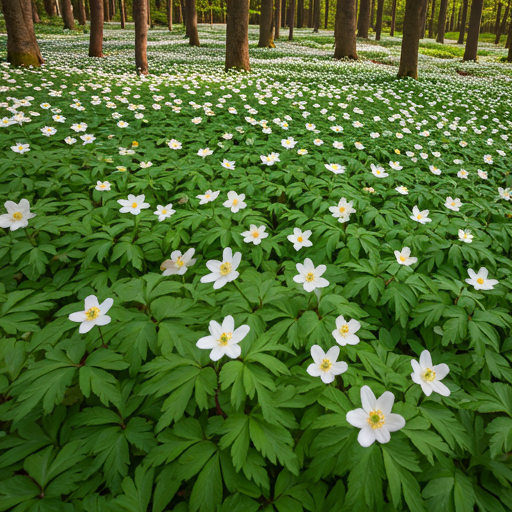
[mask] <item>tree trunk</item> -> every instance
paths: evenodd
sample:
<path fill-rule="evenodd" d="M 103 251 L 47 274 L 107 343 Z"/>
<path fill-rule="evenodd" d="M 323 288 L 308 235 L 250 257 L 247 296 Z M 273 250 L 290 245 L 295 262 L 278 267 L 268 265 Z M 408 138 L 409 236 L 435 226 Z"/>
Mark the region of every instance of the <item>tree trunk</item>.
<path fill-rule="evenodd" d="M 187 25 L 187 30 L 189 38 L 189 46 L 200 46 L 198 34 L 197 21 L 196 0 L 186 0 L 186 13 L 185 17 Z"/>
<path fill-rule="evenodd" d="M 431 16 L 430 16 L 428 32 L 428 36 L 429 38 L 433 38 L 433 32 L 434 20 L 435 14 L 436 0 L 432 0 Z"/>
<path fill-rule="evenodd" d="M 56 16 L 56 11 L 55 4 L 53 0 L 44 0 L 44 7 L 46 12 L 49 17 L 53 17 Z"/>
<path fill-rule="evenodd" d="M 90 33 L 89 56 L 92 57 L 103 57 L 102 49 L 103 37 L 104 14 L 103 13 L 103 0 L 90 0 L 90 19 L 91 17 Z"/>
<path fill-rule="evenodd" d="M 290 0 L 289 19 L 289 35 L 288 40 L 291 41 L 293 40 L 293 32 L 295 21 L 296 0 Z"/>
<path fill-rule="evenodd" d="M 390 30 L 390 36 L 393 37 L 394 35 L 396 19 L 396 1 L 398 0 L 392 0 L 392 16 Z"/>
<path fill-rule="evenodd" d="M 159 0 L 155 0 L 155 6 L 157 10 L 160 10 L 161 8 L 161 1 Z"/>
<path fill-rule="evenodd" d="M 308 28 L 313 28 L 313 24 L 314 0 L 309 0 L 308 15 Z"/>
<path fill-rule="evenodd" d="M 275 40 L 279 39 L 280 35 L 281 19 L 281 2 L 280 0 L 276 0 L 275 5 L 275 11 L 274 38 Z"/>
<path fill-rule="evenodd" d="M 467 38 L 463 61 L 477 61 L 478 40 L 480 29 L 481 19 L 483 7 L 483 0 L 473 0 L 471 6 Z"/>
<path fill-rule="evenodd" d="M 381 39 L 382 23 L 383 12 L 384 0 L 378 0 L 377 5 L 377 16 L 375 29 L 376 33 L 376 37 L 375 38 L 377 42 Z"/>
<path fill-rule="evenodd" d="M 78 4 L 77 15 L 78 23 L 82 26 L 86 25 L 86 18 L 85 5 L 84 0 L 78 0 Z"/>
<path fill-rule="evenodd" d="M 32 19 L 34 24 L 39 23 L 41 22 L 34 0 L 31 0 L 32 14 Z"/>
<path fill-rule="evenodd" d="M 373 31 L 375 28 L 374 20 L 375 16 L 375 0 L 371 0 L 370 22 L 370 27 Z"/>
<path fill-rule="evenodd" d="M 318 33 L 320 25 L 320 10 L 321 12 L 320 5 L 320 0 L 315 0 L 314 3 L 313 27 L 313 32 Z"/>
<path fill-rule="evenodd" d="M 104 22 L 109 22 L 110 18 L 109 0 L 103 0 L 103 10 Z"/>
<path fill-rule="evenodd" d="M 512 20 L 511 23 L 509 25 L 509 29 L 507 41 L 508 43 L 508 50 L 507 62 L 512 62 Z"/>
<path fill-rule="evenodd" d="M 403 26 L 403 32 L 399 70 L 398 77 L 410 77 L 416 79 L 418 78 L 417 72 L 418 60 L 419 39 L 421 28 L 421 0 L 406 0 L 405 12 Z"/>
<path fill-rule="evenodd" d="M 420 39 L 423 39 L 425 36 L 425 29 L 427 13 L 428 5 L 428 0 L 422 0 L 421 7 L 421 14 L 420 12 L 421 20 Z"/>
<path fill-rule="evenodd" d="M 467 17 L 468 5 L 468 0 L 463 0 L 463 5 L 461 22 L 458 41 L 457 44 L 464 44 L 464 40 Z"/>
<path fill-rule="evenodd" d="M 90 14 L 90 9 L 88 0 L 84 0 L 84 5 L 86 16 L 86 20 L 90 20 L 91 19 Z"/>
<path fill-rule="evenodd" d="M 357 27 L 358 31 L 357 36 L 363 38 L 368 39 L 368 34 L 369 30 L 370 20 L 371 0 L 360 0 L 358 23 Z"/>
<path fill-rule="evenodd" d="M 236 69 L 250 71 L 248 37 L 249 15 L 249 0 L 227 0 L 226 52 L 225 66 L 225 70 Z"/>
<path fill-rule="evenodd" d="M 447 31 L 452 32 L 453 30 L 454 25 L 455 9 L 455 0 L 453 0 L 451 16 L 450 15 L 449 30 Z"/>
<path fill-rule="evenodd" d="M 70 0 L 61 0 L 61 6 L 62 18 L 64 22 L 64 28 L 70 30 L 74 29 L 74 23 L 73 12 Z"/>
<path fill-rule="evenodd" d="M 179 4 L 180 16 L 180 17 L 185 28 L 186 33 L 186 37 L 189 37 L 188 30 L 188 25 L 186 19 L 186 7 L 184 1 L 185 0 L 180 0 Z"/>
<path fill-rule="evenodd" d="M 151 16 L 151 7 L 150 0 L 147 0 L 147 24 L 149 28 L 153 28 L 153 26 Z"/>
<path fill-rule="evenodd" d="M 444 39 L 446 24 L 446 16 L 447 10 L 448 0 L 441 0 L 440 5 L 440 9 L 438 18 L 437 31 L 437 36 L 436 41 L 439 43 L 444 43 Z"/>
<path fill-rule="evenodd" d="M 327 29 L 328 25 L 329 7 L 329 0 L 325 0 L 325 16 L 324 25 L 324 29 Z"/>
<path fill-rule="evenodd" d="M 493 32 L 495 33 L 493 34 L 497 34 L 498 32 L 501 20 L 502 3 L 500 1 L 498 4 L 496 18 L 495 24 Z"/>
<path fill-rule="evenodd" d="M 347 58 L 356 60 L 358 58 L 356 48 L 356 11 L 355 0 L 337 0 L 335 23 L 335 49 L 334 58 L 338 59 Z"/>
<path fill-rule="evenodd" d="M 281 5 L 281 26 L 283 29 L 286 25 L 287 19 L 286 18 L 287 8 L 286 10 L 287 5 L 286 0 L 282 0 Z M 277 0 L 278 2 L 281 0 Z"/>
<path fill-rule="evenodd" d="M 120 19 L 120 23 L 121 29 L 124 29 L 125 27 L 125 23 L 126 17 L 124 0 L 119 0 L 119 7 Z"/>
<path fill-rule="evenodd" d="M 7 33 L 7 61 L 14 66 L 30 66 L 39 67 L 44 61 L 41 55 L 35 35 L 34 26 L 32 16 L 31 0 L 3 0 L 3 11 Z"/>
<path fill-rule="evenodd" d="M 258 47 L 271 48 L 275 48 L 273 40 L 272 28 L 273 0 L 261 0 L 261 11 L 259 23 L 259 38 Z"/>
<path fill-rule="evenodd" d="M 173 30 L 173 0 L 167 0 L 167 16 L 168 26 L 168 30 L 171 31 Z"/>
<path fill-rule="evenodd" d="M 147 51 L 147 36 L 148 30 L 147 15 L 148 17 L 147 8 L 147 0 L 133 0 L 132 7 L 133 5 L 133 18 L 135 26 L 135 60 L 137 72 L 139 74 L 148 74 Z"/>
<path fill-rule="evenodd" d="M 297 28 L 303 28 L 304 22 L 304 0 L 298 0 L 297 5 Z"/>
<path fill-rule="evenodd" d="M 505 32 L 508 15 L 510 7 L 510 2 L 505 9 L 505 11 L 502 22 L 498 27 L 497 34 L 496 32 L 495 44 L 499 44 L 501 36 L 502 33 Z"/>

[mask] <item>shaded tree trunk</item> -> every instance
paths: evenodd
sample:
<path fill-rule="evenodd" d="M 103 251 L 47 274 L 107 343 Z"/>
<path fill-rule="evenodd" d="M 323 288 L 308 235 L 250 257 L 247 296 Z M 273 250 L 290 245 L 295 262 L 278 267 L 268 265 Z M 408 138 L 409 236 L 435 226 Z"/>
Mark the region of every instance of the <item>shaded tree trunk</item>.
<path fill-rule="evenodd" d="M 329 7 L 329 0 L 325 0 L 325 16 L 324 25 L 324 29 L 327 29 L 328 25 Z"/>
<path fill-rule="evenodd" d="M 261 0 L 261 11 L 259 23 L 259 38 L 258 47 L 275 48 L 275 45 L 273 39 L 272 26 L 273 12 L 273 0 Z"/>
<path fill-rule="evenodd" d="M 281 26 L 283 29 L 286 25 L 287 21 L 287 15 L 286 17 L 287 9 L 287 4 L 286 0 L 282 0 L 281 5 Z M 281 0 L 276 0 L 279 1 Z"/>
<path fill-rule="evenodd" d="M 449 28 L 449 32 L 452 32 L 454 27 L 455 11 L 455 0 L 453 0 L 451 16 L 450 17 Z"/>
<path fill-rule="evenodd" d="M 467 17 L 468 5 L 468 0 L 463 0 L 462 16 L 461 21 L 459 36 L 457 44 L 462 44 L 464 43 L 464 39 L 466 26 Z"/>
<path fill-rule="evenodd" d="M 422 0 L 421 9 L 421 24 L 420 35 L 420 39 L 423 39 L 425 36 L 425 29 L 427 13 L 428 5 L 428 0 Z"/>
<path fill-rule="evenodd" d="M 124 0 L 119 0 L 120 23 L 121 29 L 123 29 L 125 28 L 125 23 L 126 17 Z"/>
<path fill-rule="evenodd" d="M 110 11 L 109 4 L 109 0 L 103 0 L 103 10 L 104 22 L 109 22 L 110 18 Z"/>
<path fill-rule="evenodd" d="M 89 56 L 92 57 L 103 57 L 102 49 L 103 37 L 104 14 L 103 11 L 103 0 L 90 0 L 90 16 L 91 20 L 90 33 Z"/>
<path fill-rule="evenodd" d="M 505 11 L 501 25 L 499 25 L 497 33 L 496 32 L 495 44 L 499 44 L 501 36 L 501 35 L 506 29 L 506 25 L 510 7 L 510 1 L 509 3 L 505 9 Z"/>
<path fill-rule="evenodd" d="M 293 39 L 293 32 L 295 21 L 296 0 L 290 0 L 289 17 L 289 38 L 288 38 L 291 42 Z"/>
<path fill-rule="evenodd" d="M 371 0 L 370 22 L 370 27 L 373 31 L 375 29 L 375 25 L 374 21 L 375 15 L 375 0 Z"/>
<path fill-rule="evenodd" d="M 371 0 L 360 0 L 359 13 L 357 28 L 358 30 L 357 36 L 367 39 L 369 30 L 370 20 Z"/>
<path fill-rule="evenodd" d="M 435 14 L 436 0 L 432 0 L 431 16 L 430 16 L 428 32 L 428 36 L 429 38 L 433 38 L 434 33 L 433 32 L 434 20 Z"/>
<path fill-rule="evenodd" d="M 308 28 L 313 28 L 313 20 L 314 4 L 314 0 L 309 0 L 308 17 Z"/>
<path fill-rule="evenodd" d="M 52 17 L 56 16 L 56 11 L 55 2 L 52 0 L 44 0 L 44 7 L 46 12 L 48 16 Z"/>
<path fill-rule="evenodd" d="M 394 35 L 396 19 L 396 0 L 392 0 L 392 11 L 390 31 L 390 36 L 393 37 Z"/>
<path fill-rule="evenodd" d="M 171 31 L 173 30 L 173 0 L 167 0 L 167 16 L 168 26 L 168 30 Z"/>
<path fill-rule="evenodd" d="M 334 58 L 338 59 L 347 58 L 356 60 L 358 57 L 356 47 L 356 9 L 355 0 L 337 0 L 335 23 L 335 49 Z"/>
<path fill-rule="evenodd" d="M 197 20 L 196 4 L 196 0 L 186 0 L 186 19 L 190 46 L 199 46 L 200 44 L 198 35 Z"/>
<path fill-rule="evenodd" d="M 437 31 L 437 36 L 436 41 L 439 43 L 444 43 L 444 39 L 446 24 L 446 16 L 447 10 L 448 0 L 441 0 L 440 5 L 440 9 L 438 18 Z"/>
<path fill-rule="evenodd" d="M 61 0 L 61 6 L 62 18 L 64 22 L 64 28 L 70 30 L 74 29 L 74 23 L 73 12 L 70 0 Z"/>
<path fill-rule="evenodd" d="M 90 9 L 88 0 L 84 0 L 84 6 L 86 15 L 86 19 L 89 20 L 91 19 L 90 14 Z"/>
<path fill-rule="evenodd" d="M 403 26 L 403 32 L 399 70 L 398 77 L 409 77 L 417 79 L 418 53 L 421 28 L 421 0 L 406 0 L 405 12 Z"/>
<path fill-rule="evenodd" d="M 40 20 L 34 0 L 31 1 L 32 13 L 32 19 L 34 24 L 39 23 L 40 23 L 41 20 Z"/>
<path fill-rule="evenodd" d="M 497 34 L 500 26 L 501 18 L 502 4 L 500 1 L 498 4 L 496 18 L 495 24 L 493 32 L 495 33 L 493 34 Z"/>
<path fill-rule="evenodd" d="M 85 5 L 84 0 L 78 0 L 77 5 L 77 15 L 78 23 L 82 26 L 86 25 L 86 18 Z"/>
<path fill-rule="evenodd" d="M 276 0 L 275 7 L 275 19 L 274 38 L 275 40 L 279 39 L 280 35 L 281 19 L 281 0 Z"/>
<path fill-rule="evenodd" d="M 475 61 L 477 60 L 478 40 L 480 29 L 481 19 L 483 7 L 483 0 L 472 0 L 469 21 L 468 32 L 465 50 L 463 58 L 463 62 L 470 60 Z"/>
<path fill-rule="evenodd" d="M 512 20 L 511 23 L 509 25 L 509 29 L 507 41 L 508 45 L 508 53 L 507 60 L 508 62 L 512 62 Z"/>
<path fill-rule="evenodd" d="M 297 5 L 297 28 L 303 28 L 304 22 L 304 0 L 298 0 Z"/>
<path fill-rule="evenodd" d="M 180 16 L 181 19 L 186 31 L 186 37 L 189 37 L 188 30 L 188 25 L 186 21 L 186 9 L 185 5 L 184 0 L 180 0 L 179 4 Z"/>
<path fill-rule="evenodd" d="M 227 0 L 226 52 L 225 66 L 225 70 L 236 69 L 250 71 L 248 39 L 249 11 L 249 0 Z"/>
<path fill-rule="evenodd" d="M 375 39 L 378 41 L 381 39 L 382 23 L 384 0 L 378 0 L 377 7 L 377 16 L 375 29 L 376 35 Z"/>
<path fill-rule="evenodd" d="M 7 61 L 16 66 L 30 66 L 39 67 L 44 61 L 41 55 L 35 35 L 32 13 L 31 0 L 3 0 L 3 11 L 7 33 Z"/>
<path fill-rule="evenodd" d="M 147 10 L 147 0 L 133 0 L 132 7 L 133 5 L 133 18 L 135 26 L 135 60 L 137 72 L 139 74 L 148 74 L 147 51 L 147 40 L 148 26 L 147 19 L 148 15 Z"/>
<path fill-rule="evenodd" d="M 320 4 L 320 0 L 315 0 L 314 3 L 313 24 L 313 32 L 318 33 L 320 25 L 320 11 L 321 13 Z"/>

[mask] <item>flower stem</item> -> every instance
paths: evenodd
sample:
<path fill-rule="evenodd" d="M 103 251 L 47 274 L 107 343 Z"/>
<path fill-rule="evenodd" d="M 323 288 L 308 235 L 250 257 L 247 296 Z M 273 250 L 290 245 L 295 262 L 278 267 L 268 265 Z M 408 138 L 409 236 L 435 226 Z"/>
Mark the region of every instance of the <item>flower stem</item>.
<path fill-rule="evenodd" d="M 138 232 L 139 219 L 139 215 L 136 215 L 134 221 L 134 225 L 133 240 L 134 242 L 137 238 Z"/>
<path fill-rule="evenodd" d="M 106 344 L 102 333 L 101 328 L 99 325 L 98 328 L 102 342 L 102 344 L 103 348 L 108 349 L 108 345 Z"/>

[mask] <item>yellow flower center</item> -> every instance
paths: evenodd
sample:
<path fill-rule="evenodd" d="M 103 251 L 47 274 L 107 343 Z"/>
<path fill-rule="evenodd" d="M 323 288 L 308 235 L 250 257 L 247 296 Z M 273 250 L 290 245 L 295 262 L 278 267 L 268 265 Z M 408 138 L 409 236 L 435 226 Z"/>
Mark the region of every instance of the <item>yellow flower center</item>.
<path fill-rule="evenodd" d="M 382 172 L 380 170 L 376 170 L 376 174 L 380 174 Z"/>
<path fill-rule="evenodd" d="M 253 239 L 254 238 L 258 238 L 259 237 L 259 233 L 258 231 L 254 231 L 252 234 Z"/>
<path fill-rule="evenodd" d="M 428 368 L 424 371 L 424 372 L 422 376 L 423 380 L 428 381 L 426 382 L 431 382 L 435 380 L 436 374 L 432 369 Z"/>
<path fill-rule="evenodd" d="M 422 215 L 420 213 L 418 216 L 417 214 L 417 219 L 420 219 L 418 220 L 422 219 Z"/>
<path fill-rule="evenodd" d="M 226 167 L 230 167 L 230 163 L 226 163 L 225 165 Z"/>
<path fill-rule="evenodd" d="M 136 147 L 140 144 L 136 141 L 133 141 L 132 144 L 133 147 Z"/>
<path fill-rule="evenodd" d="M 212 195 L 209 194 L 205 194 L 205 198 L 208 198 Z"/>
<path fill-rule="evenodd" d="M 456 206 L 456 204 L 457 203 L 453 202 L 452 201 L 451 206 Z"/>
<path fill-rule="evenodd" d="M 404 256 L 400 256 L 400 261 L 405 262 L 406 260 L 406 258 Z"/>
<path fill-rule="evenodd" d="M 300 236 L 298 237 L 297 238 L 298 243 L 299 242 L 303 242 L 303 238 L 304 237 Z"/>
<path fill-rule="evenodd" d="M 229 274 L 232 270 L 232 266 L 230 262 L 226 262 L 220 265 L 220 274 L 223 276 L 225 276 Z"/>
<path fill-rule="evenodd" d="M 222 346 L 224 346 L 228 345 L 229 340 L 232 338 L 232 333 L 230 332 L 226 333 L 224 333 L 220 336 L 219 340 L 219 344 Z"/>
<path fill-rule="evenodd" d="M 342 213 L 346 210 L 345 209 L 344 207 L 340 207 L 339 209 L 340 213 Z"/>
<path fill-rule="evenodd" d="M 138 206 L 136 202 L 133 202 L 131 206 L 131 207 L 135 209 L 136 207 L 137 209 L 137 205 Z"/>
<path fill-rule="evenodd" d="M 23 146 L 18 146 L 19 151 L 20 150 L 23 150 L 24 149 Z"/>
<path fill-rule="evenodd" d="M 178 266 L 180 268 L 185 264 L 183 260 L 182 261 L 182 257 L 178 257 L 175 263 L 177 267 Z"/>
<path fill-rule="evenodd" d="M 330 370 L 332 366 L 332 364 L 330 360 L 328 359 L 323 359 L 320 365 L 320 369 L 321 371 L 326 372 Z"/>
<path fill-rule="evenodd" d="M 21 220 L 23 217 L 22 213 L 20 212 L 15 212 L 13 215 L 13 219 L 17 221 Z"/>
<path fill-rule="evenodd" d="M 348 324 L 346 324 L 339 328 L 340 335 L 341 334 L 344 338 L 349 332 L 349 328 Z"/>
<path fill-rule="evenodd" d="M 477 281 L 477 283 L 481 285 L 482 284 L 484 283 L 484 279 L 482 278 L 478 278 Z"/>
<path fill-rule="evenodd" d="M 88 321 L 96 319 L 100 314 L 100 309 L 96 307 L 91 307 L 90 309 L 85 312 L 86 318 Z"/>
<path fill-rule="evenodd" d="M 238 203 L 238 199 L 233 199 L 232 203 L 233 205 L 237 205 Z"/>
<path fill-rule="evenodd" d="M 160 212 L 165 215 L 167 213 L 167 209 L 166 211 L 165 209 Z"/>
<path fill-rule="evenodd" d="M 372 429 L 378 429 L 382 427 L 385 423 L 385 417 L 381 410 L 374 410 L 369 413 L 369 415 L 367 421 L 369 425 L 370 425 Z"/>
<path fill-rule="evenodd" d="M 313 281 L 315 277 L 313 273 L 311 272 L 310 272 L 305 276 L 305 280 L 308 282 L 312 282 Z"/>

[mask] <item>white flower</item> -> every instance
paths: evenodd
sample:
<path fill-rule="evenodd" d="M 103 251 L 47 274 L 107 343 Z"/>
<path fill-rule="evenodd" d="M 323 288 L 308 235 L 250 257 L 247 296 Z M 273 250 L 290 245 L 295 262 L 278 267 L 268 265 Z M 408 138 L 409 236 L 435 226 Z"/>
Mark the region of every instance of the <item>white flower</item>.
<path fill-rule="evenodd" d="M 336 329 L 332 331 L 332 334 L 338 344 L 342 346 L 349 345 L 357 345 L 360 341 L 359 337 L 354 334 L 360 330 L 361 326 L 360 322 L 354 319 L 347 322 L 344 317 L 341 315 L 336 318 Z"/>
<path fill-rule="evenodd" d="M 132 149 L 128 149 L 120 147 L 119 150 L 119 155 L 123 156 L 135 154 L 135 151 Z"/>
<path fill-rule="evenodd" d="M 354 144 L 357 149 L 360 150 L 364 149 L 365 147 L 362 143 L 358 142 L 355 142 Z"/>
<path fill-rule="evenodd" d="M 487 154 L 488 155 L 484 155 L 483 159 L 485 163 L 489 164 L 493 164 L 493 160 L 492 156 Z"/>
<path fill-rule="evenodd" d="M 347 363 L 342 361 L 337 362 L 340 350 L 339 346 L 332 346 L 326 354 L 319 345 L 313 345 L 311 348 L 311 356 L 315 362 L 309 365 L 307 369 L 308 374 L 314 377 L 321 377 L 321 380 L 326 384 L 333 382 L 336 376 L 347 371 L 348 367 Z"/>
<path fill-rule="evenodd" d="M 473 286 L 474 286 L 475 290 L 489 290 L 493 289 L 495 285 L 499 283 L 496 279 L 487 279 L 488 271 L 485 267 L 481 267 L 477 273 L 472 269 L 468 269 L 468 273 L 471 278 L 465 279 L 465 282 Z"/>
<path fill-rule="evenodd" d="M 469 174 L 466 170 L 462 169 L 457 173 L 457 177 L 465 179 L 467 179 L 467 178 Z"/>
<path fill-rule="evenodd" d="M 269 166 L 273 165 L 275 162 L 279 162 L 280 161 L 278 153 L 272 153 L 266 156 L 262 155 L 261 154 L 260 158 L 262 162 L 263 163 Z"/>
<path fill-rule="evenodd" d="M 118 127 L 121 128 L 125 128 L 129 126 L 129 123 L 128 123 L 124 121 L 119 121 L 117 124 Z"/>
<path fill-rule="evenodd" d="M 146 162 L 142 161 L 141 163 L 140 161 L 140 167 L 143 168 L 148 168 L 154 165 L 152 163 L 151 161 Z"/>
<path fill-rule="evenodd" d="M 70 145 L 71 145 L 77 142 L 77 139 L 69 136 L 64 139 L 67 144 Z"/>
<path fill-rule="evenodd" d="M 293 137 L 289 137 L 286 139 L 282 139 L 281 141 L 281 145 L 285 148 L 289 149 L 290 148 L 294 148 L 298 141 L 295 141 Z"/>
<path fill-rule="evenodd" d="M 445 206 L 449 209 L 455 211 L 459 211 L 460 207 L 463 206 L 460 199 L 458 198 L 454 199 L 450 196 L 446 198 Z"/>
<path fill-rule="evenodd" d="M 212 190 L 208 190 L 204 193 L 206 194 L 196 196 L 196 198 L 200 199 L 199 205 L 200 204 L 201 205 L 210 202 L 214 201 L 218 196 L 220 192 L 221 191 L 217 191 L 213 192 Z"/>
<path fill-rule="evenodd" d="M 169 148 L 174 150 L 178 150 L 182 148 L 182 143 L 174 139 L 172 139 L 168 141 L 167 144 Z"/>
<path fill-rule="evenodd" d="M 408 195 L 408 188 L 404 186 L 399 186 L 395 188 L 396 191 L 403 195 Z"/>
<path fill-rule="evenodd" d="M 241 260 L 241 252 L 236 252 L 233 256 L 231 248 L 224 248 L 222 261 L 214 260 L 209 260 L 206 265 L 211 272 L 212 273 L 202 277 L 200 281 L 203 283 L 207 283 L 214 282 L 213 289 L 219 289 L 229 282 L 233 281 L 239 276 L 239 272 L 237 270 Z"/>
<path fill-rule="evenodd" d="M 238 194 L 231 190 L 228 194 L 228 199 L 223 204 L 224 207 L 231 209 L 232 213 L 237 213 L 241 209 L 245 208 L 248 205 L 244 202 L 245 194 Z"/>
<path fill-rule="evenodd" d="M 389 174 L 385 172 L 384 168 L 383 168 L 379 165 L 375 166 L 372 162 L 371 167 L 371 171 L 373 175 L 379 178 L 384 178 L 388 176 L 389 176 Z"/>
<path fill-rule="evenodd" d="M 244 242 L 248 243 L 252 243 L 255 245 L 259 245 L 262 239 L 266 238 L 270 235 L 265 232 L 266 226 L 262 225 L 258 227 L 255 225 L 251 224 L 249 231 L 242 232 L 241 234 L 244 238 Z"/>
<path fill-rule="evenodd" d="M 339 133 L 343 131 L 343 127 L 339 126 L 340 125 L 335 125 L 330 128 L 331 130 L 337 133 Z"/>
<path fill-rule="evenodd" d="M 292 235 L 288 235 L 287 238 L 290 242 L 294 244 L 293 246 L 296 251 L 300 250 L 303 247 L 310 247 L 313 245 L 309 238 L 312 234 L 311 230 L 307 230 L 303 232 L 298 228 L 294 228 L 294 232 Z"/>
<path fill-rule="evenodd" d="M 444 384 L 440 382 L 449 372 L 449 366 L 443 363 L 433 366 L 430 352 L 428 350 L 424 350 L 420 355 L 419 362 L 415 360 L 411 360 L 411 365 L 413 369 L 413 373 L 411 375 L 412 380 L 417 384 L 421 385 L 421 387 L 426 396 L 430 396 L 434 391 L 443 396 L 450 396 L 450 391 Z"/>
<path fill-rule="evenodd" d="M 334 142 L 333 143 L 333 147 L 337 149 L 344 149 L 344 143 L 340 141 L 336 141 Z"/>
<path fill-rule="evenodd" d="M 440 169 L 433 165 L 431 165 L 430 164 L 429 169 L 434 175 L 439 175 L 443 172 Z"/>
<path fill-rule="evenodd" d="M 95 187 L 96 190 L 101 191 L 109 191 L 111 190 L 111 186 L 109 182 L 107 181 L 104 182 L 98 181 Z"/>
<path fill-rule="evenodd" d="M 227 169 L 235 169 L 235 161 L 230 161 L 226 159 L 223 159 L 222 163 L 221 161 L 221 166 Z"/>
<path fill-rule="evenodd" d="M 202 119 L 201 117 L 196 117 L 191 120 L 192 123 L 197 125 L 197 124 L 201 123 Z"/>
<path fill-rule="evenodd" d="M 182 255 L 181 251 L 177 250 L 171 253 L 171 258 L 164 261 L 160 266 L 160 270 L 163 270 L 163 276 L 174 275 L 184 275 L 188 269 L 188 267 L 195 265 L 196 260 L 191 258 L 195 254 L 195 249 L 191 248 Z"/>
<path fill-rule="evenodd" d="M 10 228 L 11 232 L 21 228 L 28 227 L 28 220 L 29 220 L 37 215 L 31 212 L 30 211 L 30 205 L 28 199 L 21 199 L 19 204 L 12 201 L 7 201 L 3 204 L 8 213 L 0 215 L 0 228 Z"/>
<path fill-rule="evenodd" d="M 337 206 L 328 207 L 334 217 L 337 218 L 340 223 L 343 223 L 349 220 L 350 214 L 357 212 L 353 207 L 353 201 L 347 202 L 347 200 L 342 197 L 339 202 Z"/>
<path fill-rule="evenodd" d="M 314 131 L 316 127 L 315 124 L 310 123 L 306 123 L 306 125 L 305 126 L 308 131 Z"/>
<path fill-rule="evenodd" d="M 210 360 L 215 361 L 220 359 L 225 355 L 233 359 L 239 358 L 241 352 L 241 348 L 238 344 L 246 337 L 250 330 L 249 325 L 243 325 L 235 330 L 234 320 L 232 316 L 228 316 L 224 318 L 221 326 L 217 321 L 211 320 L 209 326 L 210 336 L 203 337 L 197 341 L 196 346 L 202 349 L 212 349 L 210 353 Z"/>
<path fill-rule="evenodd" d="M 370 135 L 371 138 L 375 139 L 380 137 L 380 133 L 376 132 L 371 132 Z"/>
<path fill-rule="evenodd" d="M 228 133 L 224 133 L 222 136 L 223 139 L 228 140 L 232 139 L 233 135 L 234 134 Z"/>
<path fill-rule="evenodd" d="M 498 191 L 500 198 L 504 199 L 508 201 L 511 199 L 511 189 L 509 188 L 504 189 L 500 187 L 498 187 Z"/>
<path fill-rule="evenodd" d="M 305 155 L 309 153 L 308 152 L 306 149 L 299 149 L 297 152 L 297 154 L 301 155 Z"/>
<path fill-rule="evenodd" d="M 106 325 L 111 322 L 111 317 L 105 314 L 109 311 L 113 304 L 113 298 L 108 298 L 100 305 L 96 296 L 91 295 L 87 297 L 86 296 L 84 305 L 85 310 L 80 312 L 76 312 L 69 315 L 68 319 L 74 322 L 81 322 L 79 329 L 79 333 L 83 334 L 89 332 L 95 325 L 102 326 Z"/>
<path fill-rule="evenodd" d="M 483 171 L 479 169 L 477 170 L 478 176 L 482 179 L 488 179 L 488 173 L 485 171 Z"/>
<path fill-rule="evenodd" d="M 117 200 L 117 202 L 123 207 L 119 210 L 121 214 L 129 212 L 134 215 L 138 215 L 142 209 L 146 209 L 150 207 L 150 204 L 144 202 L 145 198 L 145 195 L 136 196 L 129 194 L 127 200 Z"/>
<path fill-rule="evenodd" d="M 474 236 L 475 235 L 472 235 L 470 230 L 458 230 L 459 241 L 462 241 L 466 243 L 471 243 Z"/>
<path fill-rule="evenodd" d="M 16 143 L 16 145 L 11 147 L 12 150 L 17 153 L 22 154 L 26 152 L 30 151 L 30 149 L 29 144 Z"/>
<path fill-rule="evenodd" d="M 316 138 L 318 139 L 314 139 L 313 142 L 315 146 L 320 146 L 324 144 L 323 140 Z"/>
<path fill-rule="evenodd" d="M 345 172 L 345 167 L 338 164 L 324 164 L 326 169 L 336 174 L 341 174 Z"/>
<path fill-rule="evenodd" d="M 304 264 L 298 263 L 296 265 L 296 269 L 300 273 L 292 278 L 296 283 L 303 284 L 303 287 L 306 292 L 311 292 L 317 288 L 327 287 L 330 283 L 324 278 L 320 277 L 326 270 L 326 265 L 320 265 L 315 268 L 311 259 L 305 258 Z"/>
<path fill-rule="evenodd" d="M 75 131 L 75 132 L 79 132 L 86 131 L 86 130 L 88 126 L 86 123 L 76 123 L 71 126 L 71 129 Z"/>
<path fill-rule="evenodd" d="M 428 219 L 429 211 L 430 210 L 426 210 L 420 211 L 418 207 L 419 206 L 414 206 L 412 212 L 412 216 L 411 214 L 410 218 L 422 224 L 424 224 L 432 221 L 429 217 Z"/>
<path fill-rule="evenodd" d="M 158 210 L 153 213 L 158 216 L 159 223 L 160 222 L 161 222 L 176 212 L 172 208 L 172 204 L 170 203 L 165 206 L 159 205 L 157 205 L 157 209 Z"/>
<path fill-rule="evenodd" d="M 53 135 L 58 131 L 53 127 L 46 126 L 42 128 L 41 129 L 42 134 L 49 137 L 49 136 Z"/>
<path fill-rule="evenodd" d="M 358 441 L 362 447 L 370 447 L 376 440 L 380 443 L 386 443 L 390 441 L 390 432 L 394 432 L 399 430 L 405 426 L 405 420 L 401 415 L 397 414 L 391 413 L 392 407 L 394 403 L 394 394 L 388 391 L 384 392 L 377 400 L 374 394 L 368 386 L 361 387 L 361 396 L 362 408 L 350 411 L 346 415 L 347 422 L 353 426 L 361 429 L 358 436 Z"/>
<path fill-rule="evenodd" d="M 95 136 L 91 134 L 85 134 L 80 136 L 81 140 L 83 141 L 83 145 L 89 144 L 96 140 Z"/>
<path fill-rule="evenodd" d="M 389 164 L 391 168 L 395 170 L 399 170 L 403 169 L 403 168 L 398 161 L 390 161 Z"/>
<path fill-rule="evenodd" d="M 208 148 L 203 148 L 205 149 L 199 149 L 197 155 L 202 157 L 205 158 L 205 157 L 210 155 L 213 154 L 213 151 Z"/>
<path fill-rule="evenodd" d="M 411 251 L 409 247 L 404 247 L 401 252 L 396 250 L 394 252 L 396 258 L 398 263 L 402 265 L 409 266 L 417 262 L 417 258 L 415 257 L 410 257 Z"/>

